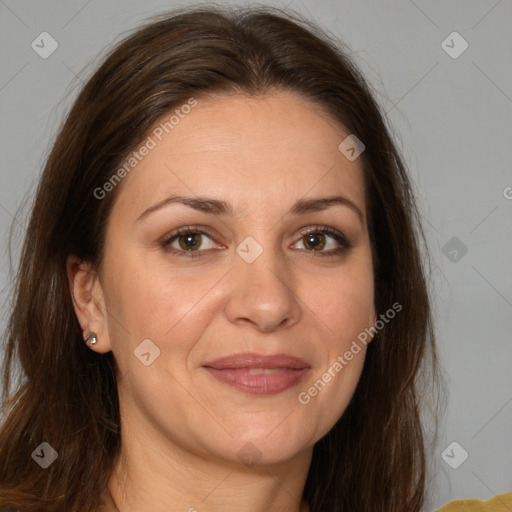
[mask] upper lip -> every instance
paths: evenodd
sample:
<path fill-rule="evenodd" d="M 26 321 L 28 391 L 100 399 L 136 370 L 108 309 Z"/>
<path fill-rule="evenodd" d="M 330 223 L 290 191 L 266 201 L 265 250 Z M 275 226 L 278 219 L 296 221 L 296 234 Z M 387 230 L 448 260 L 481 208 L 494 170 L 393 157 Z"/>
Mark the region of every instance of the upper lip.
<path fill-rule="evenodd" d="M 301 359 L 287 354 L 263 355 L 255 353 L 240 353 L 224 357 L 206 363 L 202 366 L 218 369 L 258 368 L 268 369 L 275 368 L 280 368 L 299 369 L 310 368 L 310 365 Z"/>

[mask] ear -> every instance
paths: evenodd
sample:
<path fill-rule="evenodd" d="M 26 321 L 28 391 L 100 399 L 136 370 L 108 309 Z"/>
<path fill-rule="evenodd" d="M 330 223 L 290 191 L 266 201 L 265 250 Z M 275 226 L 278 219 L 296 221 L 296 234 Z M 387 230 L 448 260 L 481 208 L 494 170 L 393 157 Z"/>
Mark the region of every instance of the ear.
<path fill-rule="evenodd" d="M 70 254 L 67 259 L 66 263 L 66 267 L 69 285 L 75 313 L 83 331 L 83 338 L 85 339 L 88 333 L 93 332 L 97 335 L 98 342 L 90 348 L 99 353 L 105 353 L 111 351 L 111 345 L 108 333 L 108 316 L 105 305 L 103 289 L 99 280 L 99 276 L 90 263 L 77 257 L 76 255 Z"/>

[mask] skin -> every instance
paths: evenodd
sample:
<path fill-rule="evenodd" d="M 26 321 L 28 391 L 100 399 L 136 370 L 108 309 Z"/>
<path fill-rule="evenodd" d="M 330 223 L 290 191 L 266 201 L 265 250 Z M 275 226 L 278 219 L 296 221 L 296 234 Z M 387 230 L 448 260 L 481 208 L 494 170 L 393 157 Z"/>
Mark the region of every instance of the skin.
<path fill-rule="evenodd" d="M 294 93 L 279 91 L 255 98 L 244 95 L 220 95 L 197 98 L 198 104 L 123 180 L 107 225 L 105 257 L 99 269 L 71 255 L 68 259 L 68 274 L 77 316 L 85 334 L 95 331 L 99 342 L 90 349 L 102 353 L 112 351 L 118 366 L 118 383 L 122 423 L 122 452 L 108 485 L 120 512 L 152 510 L 267 512 L 308 510 L 300 504 L 315 441 L 322 438 L 342 415 L 355 391 L 364 363 L 365 347 L 306 405 L 299 403 L 298 394 L 312 386 L 351 345 L 361 331 L 375 323 L 373 276 L 370 242 L 366 222 L 365 197 L 361 160 L 349 161 L 337 148 L 349 133 L 316 105 Z M 311 367 L 302 383 L 275 395 L 253 396 L 217 380 L 202 367 L 208 360 L 248 351 L 264 354 L 287 353 L 304 359 Z M 143 211 L 173 194 L 206 196 L 230 202 L 234 216 L 208 214 L 180 204 L 171 204 L 136 221 Z M 196 258 L 171 253 L 158 242 L 173 230 L 188 225 L 208 226 L 213 234 L 196 237 Z M 346 205 L 332 205 L 322 211 L 293 215 L 287 212 L 298 199 L 342 195 L 358 206 L 363 218 Z M 319 254 L 341 246 L 329 233 L 309 242 L 300 232 L 317 224 L 343 232 L 354 246 L 330 257 Z M 134 354 L 135 348 L 147 338 L 159 348 L 161 354 L 147 367 Z M 248 263 L 235 250 L 250 235 L 264 250 L 254 262 Z M 260 460 L 254 465 L 243 464 L 236 454 L 248 442 L 255 446 Z M 173 239 L 172 248 L 184 255 L 184 236 Z"/>

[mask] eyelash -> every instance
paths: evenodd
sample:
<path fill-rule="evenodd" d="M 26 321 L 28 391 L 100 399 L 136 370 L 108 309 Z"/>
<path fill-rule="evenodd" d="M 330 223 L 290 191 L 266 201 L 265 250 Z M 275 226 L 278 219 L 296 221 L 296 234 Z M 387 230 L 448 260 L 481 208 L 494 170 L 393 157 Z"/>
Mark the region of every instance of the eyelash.
<path fill-rule="evenodd" d="M 302 238 L 310 234 L 316 234 L 320 233 L 329 235 L 339 243 L 340 247 L 328 251 L 320 250 L 310 250 L 304 249 L 305 252 L 313 253 L 313 256 L 330 257 L 339 256 L 348 249 L 351 249 L 353 246 L 352 242 L 342 233 L 334 229 L 324 226 L 317 225 L 306 229 L 300 233 L 300 237 Z M 196 257 L 206 250 L 191 251 L 181 250 L 169 247 L 173 241 L 181 236 L 189 234 L 196 234 L 205 235 L 212 239 L 215 237 L 208 229 L 191 226 L 185 226 L 168 234 L 161 240 L 160 245 L 165 251 L 179 256 L 190 257 Z"/>

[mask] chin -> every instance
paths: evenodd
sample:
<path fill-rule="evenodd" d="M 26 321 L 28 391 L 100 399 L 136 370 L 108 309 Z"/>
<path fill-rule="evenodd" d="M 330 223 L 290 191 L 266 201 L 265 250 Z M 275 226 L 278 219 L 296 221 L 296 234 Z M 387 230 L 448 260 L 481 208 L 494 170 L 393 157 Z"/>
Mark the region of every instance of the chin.
<path fill-rule="evenodd" d="M 234 453 L 236 458 L 235 462 L 253 466 L 256 465 L 271 465 L 284 463 L 302 454 L 315 444 L 296 432 L 297 436 L 287 430 L 280 433 L 273 432 L 267 425 L 263 432 L 246 431 L 244 434 L 237 437 L 230 443 L 235 448 Z"/>

